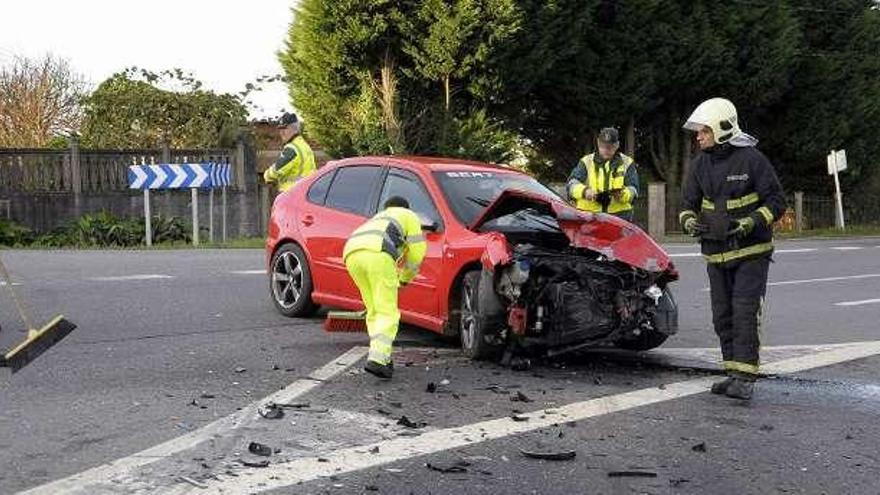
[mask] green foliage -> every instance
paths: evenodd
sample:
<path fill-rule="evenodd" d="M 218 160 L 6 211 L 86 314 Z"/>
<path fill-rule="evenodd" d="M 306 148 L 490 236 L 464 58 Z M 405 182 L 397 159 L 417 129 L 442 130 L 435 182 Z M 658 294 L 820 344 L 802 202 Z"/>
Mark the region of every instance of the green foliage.
<path fill-rule="evenodd" d="M 30 229 L 7 220 L 0 219 L 0 246 L 4 246 L 17 247 L 29 244 L 33 238 L 33 234 Z"/>
<path fill-rule="evenodd" d="M 156 148 L 166 142 L 177 148 L 233 147 L 238 130 L 246 121 L 247 112 L 238 95 L 220 94 L 202 89 L 201 83 L 178 69 L 156 73 L 132 68 L 116 74 L 100 84 L 96 90 L 85 99 L 85 118 L 82 130 L 82 146 L 102 148 Z"/>
<path fill-rule="evenodd" d="M 133 217 L 121 218 L 105 211 L 96 214 L 83 216 L 67 226 L 58 228 L 49 233 L 36 237 L 32 242 L 35 247 L 135 247 L 145 244 L 145 223 L 143 219 Z M 184 223 L 180 218 L 172 217 L 154 216 L 152 221 L 154 243 L 182 241 L 187 243 L 190 239 Z"/>

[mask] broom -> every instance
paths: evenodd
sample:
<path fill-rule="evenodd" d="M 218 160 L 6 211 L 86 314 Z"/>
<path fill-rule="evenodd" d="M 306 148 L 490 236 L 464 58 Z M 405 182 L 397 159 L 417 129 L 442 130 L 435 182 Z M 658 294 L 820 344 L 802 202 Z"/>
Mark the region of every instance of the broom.
<path fill-rule="evenodd" d="M 28 330 L 28 336 L 24 341 L 12 349 L 0 355 L 0 367 L 9 367 L 14 374 L 72 332 L 76 326 L 59 315 L 38 330 L 32 325 L 32 321 L 12 284 L 11 278 L 0 258 L 0 274 L 2 280 L 8 288 L 20 317 Z"/>
<path fill-rule="evenodd" d="M 366 310 L 362 311 L 329 311 L 323 325 L 325 331 L 330 332 L 367 332 L 366 319 Z"/>

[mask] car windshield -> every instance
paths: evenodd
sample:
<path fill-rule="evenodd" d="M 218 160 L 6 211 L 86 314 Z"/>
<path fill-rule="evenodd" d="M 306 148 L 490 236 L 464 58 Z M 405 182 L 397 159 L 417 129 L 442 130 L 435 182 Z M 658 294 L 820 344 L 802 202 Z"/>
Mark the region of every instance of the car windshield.
<path fill-rule="evenodd" d="M 433 173 L 447 201 L 457 218 L 465 225 L 470 225 L 490 203 L 500 195 L 502 191 L 509 189 L 524 191 L 546 197 L 555 200 L 561 199 L 556 193 L 533 178 L 527 175 L 513 172 L 477 171 L 442 171 Z"/>

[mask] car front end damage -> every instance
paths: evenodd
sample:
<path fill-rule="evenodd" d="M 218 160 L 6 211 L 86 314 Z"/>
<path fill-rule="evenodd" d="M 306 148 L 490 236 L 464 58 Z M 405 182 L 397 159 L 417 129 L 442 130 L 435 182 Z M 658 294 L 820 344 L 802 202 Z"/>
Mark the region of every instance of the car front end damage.
<path fill-rule="evenodd" d="M 655 348 L 678 330 L 677 308 L 668 285 L 679 277 L 667 254 L 641 229 L 615 217 L 578 211 L 562 203 L 515 191 L 505 191 L 470 228 L 487 236 L 478 291 L 473 295 L 479 298 L 478 334 L 468 337 L 485 340 L 481 352 L 471 353 L 474 357 L 504 348 L 519 350 L 541 350 L 550 356 L 586 347 L 609 346 L 638 350 Z"/>

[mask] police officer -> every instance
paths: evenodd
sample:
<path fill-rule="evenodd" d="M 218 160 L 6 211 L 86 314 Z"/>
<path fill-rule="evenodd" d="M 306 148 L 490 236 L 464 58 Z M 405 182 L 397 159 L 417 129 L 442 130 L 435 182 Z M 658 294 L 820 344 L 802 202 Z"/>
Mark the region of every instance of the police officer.
<path fill-rule="evenodd" d="M 394 195 L 385 202 L 384 209 L 354 231 L 345 244 L 343 256 L 348 272 L 358 288 L 366 309 L 366 323 L 370 340 L 370 347 L 365 371 L 384 379 L 391 379 L 393 371 L 391 360 L 393 343 L 397 333 L 400 316 L 398 305 L 398 289 L 412 281 L 416 276 L 427 249 L 427 245 L 422 231 L 420 218 L 410 209 L 406 199 Z"/>
<path fill-rule="evenodd" d="M 610 127 L 601 129 L 597 138 L 597 152 L 585 155 L 572 170 L 567 183 L 567 192 L 577 208 L 585 211 L 610 213 L 629 221 L 633 220 L 632 202 L 638 196 L 639 181 L 636 164 L 633 159 L 619 152 L 619 134 L 616 129 Z"/>
<path fill-rule="evenodd" d="M 281 134 L 285 144 L 279 157 L 272 166 L 266 169 L 263 176 L 266 183 L 277 182 L 278 188 L 281 192 L 287 191 L 300 179 L 308 176 L 316 170 L 316 163 L 314 154 L 310 146 L 301 135 L 302 125 L 295 114 L 288 113 L 281 117 Z"/>
<path fill-rule="evenodd" d="M 693 159 L 683 192 L 683 209 L 679 217 L 683 230 L 692 236 L 701 236 L 701 251 L 707 262 L 714 327 L 719 339 L 727 378 L 712 385 L 712 392 L 743 400 L 750 400 L 759 370 L 759 330 L 771 256 L 773 251 L 772 224 L 783 215 L 786 206 L 782 187 L 769 160 L 755 146 L 758 140 L 740 130 L 736 108 L 729 100 L 715 97 L 699 104 L 683 127 L 694 132 L 701 152 Z"/>

